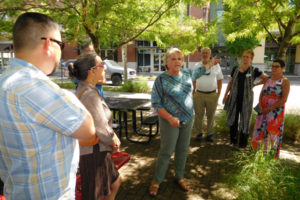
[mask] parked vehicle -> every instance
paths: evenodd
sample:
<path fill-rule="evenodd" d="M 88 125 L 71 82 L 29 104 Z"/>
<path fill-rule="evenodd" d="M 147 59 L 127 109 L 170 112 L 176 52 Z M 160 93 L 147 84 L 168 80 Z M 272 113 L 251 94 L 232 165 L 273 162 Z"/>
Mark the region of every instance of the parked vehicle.
<path fill-rule="evenodd" d="M 112 60 L 104 60 L 103 62 L 107 69 L 106 72 L 106 78 L 107 80 L 111 80 L 113 85 L 120 85 L 124 79 L 124 67 L 120 65 L 116 62 Z M 129 68 L 128 67 L 127 72 L 128 79 L 135 79 L 136 77 L 136 70 Z M 68 69 L 68 65 L 71 63 L 73 63 L 77 60 L 75 59 L 72 59 L 68 60 L 64 63 L 65 69 Z"/>

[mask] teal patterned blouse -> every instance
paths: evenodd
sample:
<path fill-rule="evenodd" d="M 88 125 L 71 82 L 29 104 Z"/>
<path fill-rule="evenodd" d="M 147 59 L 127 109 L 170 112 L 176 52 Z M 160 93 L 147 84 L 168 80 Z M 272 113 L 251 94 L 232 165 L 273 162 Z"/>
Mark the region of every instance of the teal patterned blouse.
<path fill-rule="evenodd" d="M 198 78 L 206 73 L 206 68 L 203 66 L 193 70 L 191 69 L 187 69 L 181 68 L 180 75 L 176 76 L 171 75 L 166 72 L 164 72 L 157 77 L 155 81 L 152 89 L 152 93 L 151 100 L 153 108 L 157 111 L 162 108 L 166 109 L 169 113 L 175 117 L 179 118 L 180 122 L 188 122 L 192 120 L 194 115 L 193 100 L 192 92 L 193 90 L 193 86 L 192 82 Z"/>

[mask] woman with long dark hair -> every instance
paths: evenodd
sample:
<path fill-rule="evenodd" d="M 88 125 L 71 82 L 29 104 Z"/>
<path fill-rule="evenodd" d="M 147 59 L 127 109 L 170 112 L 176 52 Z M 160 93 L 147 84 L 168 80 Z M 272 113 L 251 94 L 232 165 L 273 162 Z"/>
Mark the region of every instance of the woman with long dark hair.
<path fill-rule="evenodd" d="M 112 114 L 96 86 L 99 81 L 105 81 L 105 68 L 100 57 L 94 52 L 89 52 L 79 56 L 70 72 L 72 76 L 77 78 L 78 82 L 78 86 L 76 90 L 76 94 L 85 107 L 87 108 L 93 117 L 97 135 L 100 140 L 91 141 L 89 142 L 81 143 L 80 148 L 80 171 L 82 183 L 82 189 L 83 199 L 87 200 L 110 199 L 114 199 L 121 183 L 121 179 L 112 159 L 111 154 L 112 151 L 117 151 L 120 145 L 120 142 L 112 127 Z"/>

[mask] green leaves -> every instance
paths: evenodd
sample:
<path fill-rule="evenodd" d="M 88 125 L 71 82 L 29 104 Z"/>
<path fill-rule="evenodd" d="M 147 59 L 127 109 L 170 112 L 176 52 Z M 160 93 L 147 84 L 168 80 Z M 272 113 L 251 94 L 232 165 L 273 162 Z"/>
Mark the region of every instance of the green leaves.
<path fill-rule="evenodd" d="M 7 34 L 11 35 L 11 28 L 15 18 L 23 11 L 38 11 L 49 15 L 61 24 L 63 28 L 62 32 L 64 37 L 71 43 L 80 43 L 87 38 L 91 39 L 97 52 L 100 53 L 100 43 L 102 48 L 109 48 L 113 44 L 118 48 L 125 44 L 127 44 L 135 39 L 144 39 L 155 40 L 161 47 L 165 47 L 174 45 L 178 46 L 186 53 L 196 50 L 198 46 L 213 44 L 216 40 L 216 22 L 206 24 L 201 20 L 186 16 L 186 12 L 187 4 L 196 5 L 200 6 L 210 1 L 204 0 L 128 0 L 60 0 L 59 2 L 55 0 L 42 0 L 38 1 L 26 0 L 5 0 L 1 2 L 0 14 L 7 16 L 8 18 L 0 22 L 1 26 L 0 30 L 5 30 Z"/>
<path fill-rule="evenodd" d="M 287 49 L 286 44 L 295 44 L 299 43 L 300 27 L 300 9 L 299 1 L 293 0 L 259 0 L 261 1 L 253 0 L 223 0 L 225 10 L 223 20 L 223 27 L 227 42 L 230 44 L 236 39 L 241 41 L 244 38 L 255 38 L 259 40 L 263 38 L 268 37 L 279 46 L 278 54 L 277 57 L 282 57 L 285 53 Z"/>
<path fill-rule="evenodd" d="M 259 41 L 256 38 L 252 37 L 243 37 L 241 38 L 237 38 L 233 41 L 226 41 L 226 47 L 228 51 L 229 52 L 233 55 L 238 56 L 236 57 L 241 57 L 243 52 L 248 49 L 253 49 L 257 46 L 259 45 Z"/>

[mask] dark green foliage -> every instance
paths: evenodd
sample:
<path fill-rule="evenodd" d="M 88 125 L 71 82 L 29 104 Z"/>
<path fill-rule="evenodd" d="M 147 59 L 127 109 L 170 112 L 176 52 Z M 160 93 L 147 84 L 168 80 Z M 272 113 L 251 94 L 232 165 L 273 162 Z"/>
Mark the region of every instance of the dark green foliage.
<path fill-rule="evenodd" d="M 253 49 L 259 45 L 259 41 L 253 37 L 247 37 L 243 38 L 236 38 L 234 41 L 230 42 L 226 41 L 225 45 L 229 53 L 238 57 L 241 57 L 243 52 L 246 50 L 251 49 Z"/>

